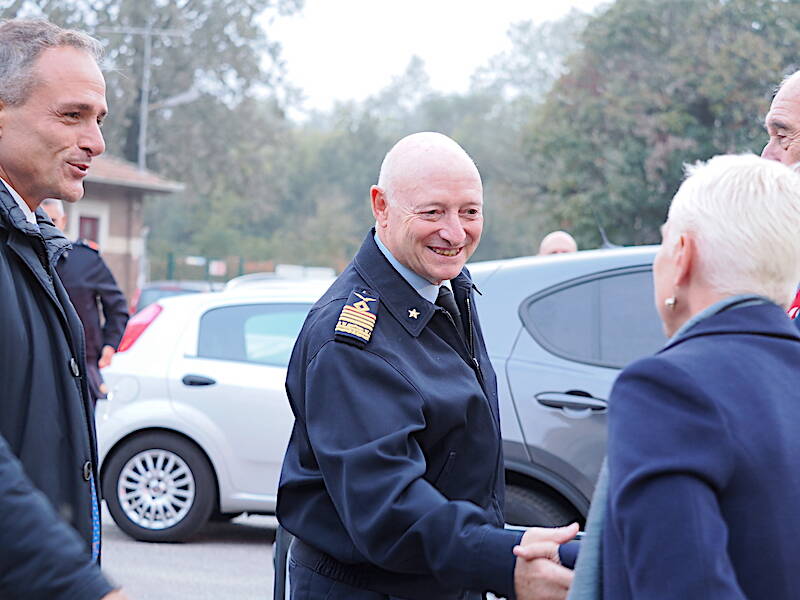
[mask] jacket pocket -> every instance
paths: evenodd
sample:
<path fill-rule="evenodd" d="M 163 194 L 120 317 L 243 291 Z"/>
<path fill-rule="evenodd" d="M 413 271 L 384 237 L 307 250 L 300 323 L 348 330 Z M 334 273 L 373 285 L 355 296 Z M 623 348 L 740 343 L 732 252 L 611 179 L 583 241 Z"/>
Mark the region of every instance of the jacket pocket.
<path fill-rule="evenodd" d="M 451 451 L 448 456 L 442 468 L 437 476 L 434 481 L 434 486 L 438 487 L 445 482 L 452 471 L 454 467 L 455 461 L 457 454 L 455 451 Z"/>

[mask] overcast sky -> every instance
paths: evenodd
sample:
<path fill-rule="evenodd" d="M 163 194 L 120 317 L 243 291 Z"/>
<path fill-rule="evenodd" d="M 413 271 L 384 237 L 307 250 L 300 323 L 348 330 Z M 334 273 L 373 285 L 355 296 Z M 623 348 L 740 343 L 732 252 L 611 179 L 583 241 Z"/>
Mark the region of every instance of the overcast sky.
<path fill-rule="evenodd" d="M 329 109 L 335 100 L 362 99 L 388 85 L 393 77 L 403 73 L 411 58 L 415 54 L 424 60 L 434 89 L 444 92 L 459 92 L 467 90 L 471 74 L 492 56 L 511 46 L 506 34 L 511 23 L 529 19 L 542 22 L 559 18 L 574 7 L 587 12 L 606 0 L 306 0 L 301 14 L 276 19 L 269 27 L 269 37 L 282 42 L 289 82 L 301 88 L 306 96 L 305 108 Z"/>

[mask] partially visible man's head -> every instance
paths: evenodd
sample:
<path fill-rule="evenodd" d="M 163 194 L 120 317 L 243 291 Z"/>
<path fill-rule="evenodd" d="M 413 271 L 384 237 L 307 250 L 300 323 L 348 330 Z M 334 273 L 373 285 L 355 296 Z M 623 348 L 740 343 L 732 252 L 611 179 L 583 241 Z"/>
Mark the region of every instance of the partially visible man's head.
<path fill-rule="evenodd" d="M 387 154 L 381 167 L 378 184 L 370 189 L 378 236 L 397 260 L 427 280 L 437 284 L 444 280 L 456 277 L 479 243 L 483 222 L 483 194 L 481 178 L 473 161 L 455 141 L 439 133 L 423 132 L 402 138 Z"/>
<path fill-rule="evenodd" d="M 790 166 L 800 163 L 800 70 L 785 79 L 777 91 L 765 120 L 765 126 L 769 135 L 769 140 L 762 152 L 762 157 L 780 162 Z"/>
<path fill-rule="evenodd" d="M 74 202 L 83 196 L 83 181 L 93 158 L 106 149 L 99 127 L 107 111 L 104 79 L 98 65 L 101 47 L 96 40 L 80 32 L 65 30 L 44 21 L 8 20 L 0 22 L 0 177 L 13 187 L 33 209 L 48 196 Z"/>
<path fill-rule="evenodd" d="M 52 198 L 46 198 L 41 202 L 41 207 L 47 214 L 53 222 L 56 227 L 62 231 L 65 231 L 67 218 L 63 206 L 63 202 L 60 200 Z"/>
<path fill-rule="evenodd" d="M 539 256 L 565 253 L 569 253 L 577 251 L 577 244 L 573 237 L 568 233 L 564 231 L 558 230 L 547 234 L 541 241 L 538 254 Z"/>
<path fill-rule="evenodd" d="M 800 273 L 800 175 L 786 166 L 750 155 L 717 156 L 706 163 L 687 168 L 688 176 L 673 199 L 663 231 L 663 243 L 654 264 L 657 307 L 667 323 L 670 311 L 664 308 L 664 299 L 676 295 L 671 271 L 675 268 L 672 259 L 684 236 L 691 236 L 697 252 L 696 263 L 691 266 L 711 292 L 724 296 L 748 293 L 763 295 L 784 306 L 788 306 L 794 296 Z"/>

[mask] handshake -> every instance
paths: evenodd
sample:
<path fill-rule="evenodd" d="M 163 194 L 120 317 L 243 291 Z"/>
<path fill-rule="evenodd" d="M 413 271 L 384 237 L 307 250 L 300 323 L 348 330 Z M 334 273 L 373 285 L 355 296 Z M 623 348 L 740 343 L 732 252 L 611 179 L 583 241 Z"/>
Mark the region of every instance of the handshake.
<path fill-rule="evenodd" d="M 557 528 L 530 528 L 526 530 L 519 545 L 514 548 L 514 553 L 517 558 L 514 573 L 514 583 L 517 600 L 565 600 L 573 577 L 573 571 L 561 565 L 559 554 L 559 546 L 573 539 L 579 531 L 578 523 L 574 523 L 568 526 Z"/>

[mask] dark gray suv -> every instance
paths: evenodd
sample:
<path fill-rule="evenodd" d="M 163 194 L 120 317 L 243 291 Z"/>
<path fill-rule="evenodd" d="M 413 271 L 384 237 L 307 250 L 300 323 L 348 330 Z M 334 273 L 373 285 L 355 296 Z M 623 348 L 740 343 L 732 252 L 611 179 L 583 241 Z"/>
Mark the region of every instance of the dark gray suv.
<path fill-rule="evenodd" d="M 656 351 L 666 341 L 653 303 L 652 262 L 658 246 L 646 246 L 537 257 L 528 257 L 468 264 L 479 292 L 477 304 L 488 349 L 498 380 L 506 466 L 507 492 L 506 519 L 509 523 L 527 525 L 557 525 L 585 518 L 600 465 L 605 454 L 607 401 L 611 387 L 620 369 L 633 360 Z"/>

